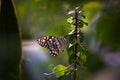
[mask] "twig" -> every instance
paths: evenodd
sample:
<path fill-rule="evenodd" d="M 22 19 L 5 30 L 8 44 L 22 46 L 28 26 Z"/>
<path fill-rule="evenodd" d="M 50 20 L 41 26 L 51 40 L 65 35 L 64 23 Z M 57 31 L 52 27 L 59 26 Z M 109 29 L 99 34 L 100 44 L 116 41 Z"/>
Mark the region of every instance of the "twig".
<path fill-rule="evenodd" d="M 77 45 L 78 39 L 78 35 L 77 37 L 78 33 L 78 23 L 77 25 L 78 21 L 78 14 L 79 13 L 75 12 L 75 35 L 74 33 L 75 37 L 75 40 L 76 42 L 74 50 L 75 54 L 75 59 L 74 70 L 75 68 L 73 76 L 73 80 L 76 80 L 77 76 L 76 72 L 77 66 L 77 61 L 76 63 L 77 55 L 77 47 L 78 43 Z"/>

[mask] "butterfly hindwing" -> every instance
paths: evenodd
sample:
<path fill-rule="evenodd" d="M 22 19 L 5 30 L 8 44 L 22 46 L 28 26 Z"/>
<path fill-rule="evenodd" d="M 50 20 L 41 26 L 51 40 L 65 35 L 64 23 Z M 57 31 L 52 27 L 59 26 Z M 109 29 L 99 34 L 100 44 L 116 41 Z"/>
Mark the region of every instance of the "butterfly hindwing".
<path fill-rule="evenodd" d="M 50 54 L 50 55 L 55 56 L 57 56 L 59 53 L 64 51 L 64 47 L 66 40 L 65 38 L 57 36 L 46 36 L 42 37 L 37 40 L 40 46 L 41 46 L 48 49 Z"/>

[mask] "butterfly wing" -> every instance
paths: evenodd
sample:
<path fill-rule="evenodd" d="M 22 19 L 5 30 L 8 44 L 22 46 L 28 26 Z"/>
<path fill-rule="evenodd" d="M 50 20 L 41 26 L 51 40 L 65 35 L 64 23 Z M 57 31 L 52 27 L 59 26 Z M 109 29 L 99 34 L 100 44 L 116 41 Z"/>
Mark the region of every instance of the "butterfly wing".
<path fill-rule="evenodd" d="M 50 55 L 55 56 L 57 56 L 59 53 L 64 51 L 64 47 L 66 40 L 65 38 L 56 36 L 44 36 L 46 37 L 42 37 L 37 40 L 40 46 L 41 46 L 48 49 L 50 54 Z"/>

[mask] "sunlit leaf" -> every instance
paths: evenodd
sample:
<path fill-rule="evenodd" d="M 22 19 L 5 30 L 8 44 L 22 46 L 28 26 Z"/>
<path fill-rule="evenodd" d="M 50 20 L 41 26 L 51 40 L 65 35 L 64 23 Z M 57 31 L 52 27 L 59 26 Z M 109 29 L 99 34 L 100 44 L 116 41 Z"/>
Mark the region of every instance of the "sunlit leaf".
<path fill-rule="evenodd" d="M 49 64 L 48 68 L 52 70 L 54 69 L 54 65 L 53 64 Z"/>
<path fill-rule="evenodd" d="M 87 56 L 86 55 L 79 52 L 77 54 L 79 59 L 79 63 L 82 64 L 86 62 Z"/>
<path fill-rule="evenodd" d="M 55 73 L 56 77 L 60 77 L 66 74 L 64 73 L 67 71 L 67 67 L 63 65 L 59 64 L 61 65 L 57 65 L 54 69 L 53 72 Z"/>
<path fill-rule="evenodd" d="M 75 28 L 74 25 L 71 24 L 69 29 L 72 30 L 76 29 Z"/>
<path fill-rule="evenodd" d="M 81 57 L 81 60 L 84 62 L 86 62 L 87 57 L 84 53 Z"/>
<path fill-rule="evenodd" d="M 67 20 L 68 23 L 73 24 L 74 24 L 74 22 L 73 17 L 69 17 Z"/>

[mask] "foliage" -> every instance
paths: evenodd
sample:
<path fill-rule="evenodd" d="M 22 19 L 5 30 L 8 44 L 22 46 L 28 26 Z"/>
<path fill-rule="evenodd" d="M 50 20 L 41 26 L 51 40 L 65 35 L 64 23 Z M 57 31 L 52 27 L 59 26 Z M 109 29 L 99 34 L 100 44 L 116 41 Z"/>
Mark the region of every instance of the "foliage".
<path fill-rule="evenodd" d="M 54 74 L 55 72 L 56 77 L 59 77 L 65 75 L 65 73 L 67 70 L 66 71 L 67 68 L 65 66 L 61 65 L 60 64 L 55 67 L 54 66 L 53 64 L 50 64 L 49 67 L 52 71 Z"/>
<path fill-rule="evenodd" d="M 59 80 L 63 80 L 69 78 L 71 79 L 69 80 L 78 80 L 79 76 L 78 78 L 78 74 L 80 74 L 79 77 L 82 73 L 82 72 L 80 73 L 81 70 L 85 70 L 86 69 L 84 65 L 85 61 L 86 63 L 87 55 L 87 49 L 85 45 L 83 44 L 84 38 L 84 36 L 81 30 L 81 27 L 82 29 L 85 25 L 89 25 L 87 23 L 82 20 L 86 17 L 83 14 L 83 12 L 79 10 L 79 7 L 77 7 L 73 10 L 71 10 L 68 12 L 68 16 L 69 14 L 70 16 L 67 20 L 67 21 L 70 25 L 70 27 L 68 27 L 72 30 L 65 36 L 67 39 L 67 47 L 68 57 L 69 55 L 68 61 L 70 65 L 66 67 L 66 66 L 60 64 L 54 67 L 54 65 L 52 64 L 49 65 L 50 70 L 51 68 L 52 73 L 48 74 L 47 73 L 44 75 L 49 75 L 50 78 L 51 74 L 55 74 L 56 76 Z M 87 72 L 86 70 L 85 72 Z M 84 71 L 83 72 L 84 74 Z"/>
<path fill-rule="evenodd" d="M 23 39 L 28 39 L 32 37 L 37 37 L 41 35 L 64 35 L 64 33 L 66 34 L 68 29 L 65 29 L 68 27 L 64 27 L 69 25 L 67 24 L 65 19 L 69 16 L 65 15 L 65 12 L 69 9 L 76 6 L 77 4 L 77 6 L 85 4 L 85 2 L 89 2 L 85 0 L 51 0 L 53 1 L 45 0 L 25 0 L 27 1 L 21 0 L 15 0 L 17 11 L 19 19 L 22 29 L 22 35 Z"/>

